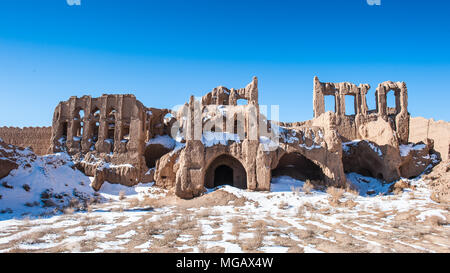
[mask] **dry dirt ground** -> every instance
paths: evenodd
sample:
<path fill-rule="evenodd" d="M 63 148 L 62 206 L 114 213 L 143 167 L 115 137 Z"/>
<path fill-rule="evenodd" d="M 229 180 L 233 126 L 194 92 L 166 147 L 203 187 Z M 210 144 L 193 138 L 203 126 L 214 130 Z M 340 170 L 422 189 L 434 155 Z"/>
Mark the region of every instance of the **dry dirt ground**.
<path fill-rule="evenodd" d="M 83 212 L 74 212 L 68 208 L 65 214 L 42 218 L 25 218 L 0 221 L 0 252 L 220 252 L 387 252 L 450 252 L 450 209 L 448 205 L 437 203 L 430 199 L 431 191 L 422 179 L 407 181 L 413 186 L 395 194 L 382 194 L 368 196 L 332 189 L 326 192 L 309 189 L 302 184 L 288 184 L 273 192 L 250 192 L 226 186 L 193 200 L 180 200 L 170 192 L 149 186 L 139 186 L 127 191 L 117 190 L 103 194 L 110 202 L 93 205 Z"/>

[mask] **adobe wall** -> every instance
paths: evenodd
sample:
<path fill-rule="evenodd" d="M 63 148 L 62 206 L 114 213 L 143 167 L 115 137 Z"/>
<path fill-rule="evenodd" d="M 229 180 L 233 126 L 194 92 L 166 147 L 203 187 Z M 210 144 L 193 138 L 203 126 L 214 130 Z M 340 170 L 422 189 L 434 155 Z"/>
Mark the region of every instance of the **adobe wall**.
<path fill-rule="evenodd" d="M 52 127 L 26 127 L 22 128 L 12 127 L 0 127 L 0 138 L 2 138 L 5 143 L 10 144 L 21 147 L 31 147 L 37 155 L 45 155 L 50 147 L 52 132 Z"/>
<path fill-rule="evenodd" d="M 441 120 L 437 121 L 433 119 L 426 119 L 422 117 L 415 117 L 410 119 L 410 125 L 409 138 L 411 142 L 418 142 L 422 141 L 427 144 L 426 138 L 434 139 L 434 149 L 439 152 L 441 156 L 444 161 L 449 159 L 450 147 L 450 123 Z"/>
<path fill-rule="evenodd" d="M 125 153 L 129 152 L 134 153 L 143 154 L 145 133 L 144 131 L 145 121 L 145 107 L 136 99 L 134 95 L 104 95 L 98 98 L 93 98 L 89 96 L 84 96 L 80 98 L 75 97 L 71 97 L 68 101 L 62 102 L 56 107 L 53 119 L 53 129 L 51 145 L 51 152 L 58 152 L 65 148 L 71 154 L 81 153 L 86 153 L 94 149 L 101 153 Z"/>
<path fill-rule="evenodd" d="M 49 152 L 66 151 L 73 156 L 76 166 L 86 174 L 94 177 L 92 185 L 97 191 L 105 181 L 131 186 L 144 182 L 155 182 L 157 186 L 174 189 L 176 195 L 182 198 L 192 198 L 203 194 L 206 188 L 222 183 L 220 178 L 229 174 L 234 186 L 251 190 L 270 191 L 272 177 L 288 174 L 329 186 L 346 187 L 345 171 L 366 173 L 387 181 L 396 181 L 404 172 L 411 176 L 425 170 L 409 170 L 417 162 L 415 158 L 401 157 L 400 144 L 407 144 L 411 135 L 411 141 L 433 138 L 438 141 L 435 146 L 444 158 L 448 158 L 449 142 L 440 143 L 448 136 L 448 123 L 441 128 L 441 122 L 428 121 L 424 124 L 412 120 L 411 125 L 414 133 L 410 133 L 410 118 L 407 108 L 407 89 L 405 83 L 387 81 L 379 84 L 376 90 L 376 109 L 367 109 L 366 94 L 370 88 L 369 84 L 335 83 L 323 83 L 314 77 L 314 119 L 292 123 L 270 122 L 260 108 L 258 101 L 258 80 L 255 76 L 245 88 L 231 89 L 221 86 L 217 87 L 198 100 L 191 96 L 189 102 L 176 111 L 146 107 L 132 95 L 103 95 L 95 99 L 89 96 L 73 97 L 57 106 L 55 110 Z M 324 96 L 334 96 L 335 112 L 325 112 Z M 346 114 L 345 96 L 354 96 L 354 115 Z M 387 93 L 395 94 L 395 107 L 389 107 L 387 103 Z M 422 156 L 431 158 L 427 149 Z M 172 143 L 166 143 L 163 137 L 169 137 Z"/>
<path fill-rule="evenodd" d="M 154 178 L 157 185 L 169 188 L 174 187 L 176 195 L 182 198 L 192 198 L 202 194 L 207 186 L 212 188 L 215 168 L 225 165 L 234 171 L 233 185 L 251 190 L 266 191 L 270 190 L 272 173 L 278 166 L 283 156 L 296 154 L 317 167 L 322 179 L 327 185 L 340 186 L 346 186 L 346 180 L 342 163 L 342 148 L 341 141 L 336 132 L 334 114 L 326 113 L 316 120 L 317 124 L 311 128 L 302 127 L 294 128 L 281 128 L 283 134 L 277 137 L 279 143 L 272 142 L 266 143 L 266 138 L 259 129 L 268 127 L 267 120 L 259 111 L 258 96 L 258 81 L 255 76 L 251 83 L 241 89 L 228 89 L 224 87 L 218 87 L 203 97 L 201 101 L 195 100 L 193 96 L 178 113 L 177 119 L 183 122 L 180 127 L 186 130 L 186 145 L 181 151 L 164 155 L 157 164 Z M 234 138 L 220 145 L 203 142 L 202 130 L 196 130 L 196 120 L 200 120 L 199 129 L 205 129 L 207 133 L 224 132 L 239 137 L 239 141 Z M 225 117 L 230 117 L 232 122 L 239 115 L 243 116 L 242 124 L 221 123 Z M 248 105 L 236 105 L 239 98 L 247 101 Z M 276 147 L 272 150 L 267 148 L 270 144 Z"/>
<path fill-rule="evenodd" d="M 365 138 L 360 131 L 361 127 L 377 120 L 383 120 L 389 123 L 392 129 L 396 132 L 396 136 L 401 144 L 408 144 L 409 128 L 408 97 L 406 83 L 387 81 L 379 84 L 376 90 L 376 109 L 368 109 L 367 99 L 366 96 L 370 88 L 370 84 L 362 84 L 358 85 L 348 82 L 337 83 L 321 82 L 316 76 L 314 79 L 313 104 L 314 110 L 314 119 L 325 113 L 325 96 L 331 96 L 334 98 L 337 130 L 341 136 L 343 141 L 348 141 Z M 348 115 L 346 111 L 346 97 L 353 96 L 355 104 L 351 106 L 354 108 L 354 114 Z M 392 91 L 395 96 L 395 107 L 389 107 L 387 103 L 387 94 Z"/>
<path fill-rule="evenodd" d="M 158 135 L 167 134 L 167 121 L 165 117 L 170 111 L 166 109 L 147 108 L 131 94 L 115 95 L 104 94 L 100 97 L 94 98 L 90 96 L 72 97 L 68 100 L 59 103 L 54 112 L 49 152 L 57 152 L 66 151 L 75 158 L 76 166 L 86 174 L 94 177 L 93 188 L 98 189 L 104 181 L 132 186 L 143 180 L 144 175 L 147 171 L 145 155 L 145 145 L 148 140 Z"/>

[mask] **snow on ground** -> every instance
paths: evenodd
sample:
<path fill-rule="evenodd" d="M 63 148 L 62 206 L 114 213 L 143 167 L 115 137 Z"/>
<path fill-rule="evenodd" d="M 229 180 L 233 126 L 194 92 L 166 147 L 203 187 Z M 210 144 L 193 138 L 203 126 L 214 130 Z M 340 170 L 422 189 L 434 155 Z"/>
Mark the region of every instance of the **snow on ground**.
<path fill-rule="evenodd" d="M 51 213 L 56 208 L 62 209 L 68 206 L 74 199 L 78 202 L 96 198 L 93 190 L 90 186 L 90 180 L 82 173 L 75 169 L 72 162 L 67 154 L 62 153 L 52 155 L 33 157 L 26 155 L 22 155 L 19 161 L 19 167 L 11 172 L 7 177 L 0 180 L 0 219 L 7 219 L 24 216 L 24 215 L 35 216 Z"/>
<path fill-rule="evenodd" d="M 407 180 L 415 189 L 407 189 L 396 195 L 389 193 L 390 184 L 384 184 L 379 180 L 351 173 L 347 176 L 360 195 L 347 192 L 337 197 L 338 202 L 332 202 L 331 194 L 314 189 L 309 193 L 302 190 L 304 183 L 286 176 L 273 178 L 271 192 L 254 192 L 226 186 L 210 189 L 204 196 L 194 200 L 179 200 L 169 191 L 160 189 L 151 184 L 145 184 L 129 187 L 105 183 L 98 194 L 104 202 L 93 204 L 85 211 L 39 217 L 22 217 L 20 211 L 31 211 L 22 204 L 25 200 L 39 200 L 39 192 L 50 187 L 55 192 L 69 193 L 75 189 L 90 195 L 89 179 L 71 168 L 62 155 L 57 155 L 61 162 L 56 169 L 42 162 L 46 160 L 54 162 L 59 160 L 44 157 L 34 162 L 31 168 L 19 170 L 5 180 L 15 188 L 0 188 L 2 192 L 10 190 L 13 195 L 0 201 L 15 209 L 12 215 L 0 213 L 0 252 L 234 252 L 312 252 L 450 252 L 449 208 L 430 200 L 430 191 L 422 179 Z M 219 205 L 207 200 L 209 196 L 215 198 L 229 198 L 228 202 Z M 22 184 L 25 180 L 31 186 L 30 192 L 23 191 Z M 39 186 L 42 180 L 49 181 L 46 186 Z M 35 208 L 37 214 L 43 208 Z"/>
<path fill-rule="evenodd" d="M 144 196 L 155 198 L 163 196 L 165 191 L 164 190 L 162 194 L 160 189 L 153 187 L 154 183 L 143 184 L 139 184 L 135 186 L 131 187 L 124 186 L 119 184 L 113 184 L 106 182 L 102 186 L 99 192 L 101 195 L 109 200 L 113 200 L 118 201 L 121 197 L 123 195 L 129 198 L 136 198 L 142 200 Z M 90 180 L 93 181 L 94 177 L 89 177 Z"/>
<path fill-rule="evenodd" d="M 349 173 L 348 175 L 347 173 L 347 178 L 357 190 L 361 196 L 366 196 L 383 194 L 387 194 L 391 185 L 395 183 L 385 183 L 382 181 L 378 179 L 370 177 L 365 177 L 356 173 Z"/>

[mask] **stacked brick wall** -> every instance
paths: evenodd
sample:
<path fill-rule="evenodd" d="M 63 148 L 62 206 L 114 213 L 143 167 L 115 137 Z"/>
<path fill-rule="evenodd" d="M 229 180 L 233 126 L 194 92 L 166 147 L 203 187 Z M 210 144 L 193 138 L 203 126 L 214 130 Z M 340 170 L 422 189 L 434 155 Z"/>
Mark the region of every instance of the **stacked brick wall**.
<path fill-rule="evenodd" d="M 47 154 L 50 144 L 52 132 L 52 127 L 26 127 L 22 128 L 12 127 L 0 127 L 0 138 L 2 138 L 5 143 L 11 144 L 22 147 L 31 147 L 37 155 L 42 155 Z"/>

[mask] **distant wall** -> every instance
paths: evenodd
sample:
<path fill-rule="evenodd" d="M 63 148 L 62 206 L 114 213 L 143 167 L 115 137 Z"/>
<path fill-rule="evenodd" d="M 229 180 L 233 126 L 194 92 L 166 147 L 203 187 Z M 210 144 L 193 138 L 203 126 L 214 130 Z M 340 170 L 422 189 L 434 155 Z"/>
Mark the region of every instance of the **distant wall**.
<path fill-rule="evenodd" d="M 50 146 L 52 131 L 52 127 L 27 127 L 23 128 L 9 127 L 0 127 L 0 138 L 6 143 L 14 145 L 21 147 L 31 147 L 37 155 L 42 155 L 46 154 Z"/>
<path fill-rule="evenodd" d="M 443 160 L 449 159 L 450 145 L 450 123 L 441 120 L 436 122 L 434 119 L 426 119 L 422 117 L 416 117 L 410 119 L 410 123 L 409 142 L 416 142 L 423 141 L 429 138 L 434 140 L 434 146 L 435 150 L 439 152 Z"/>

